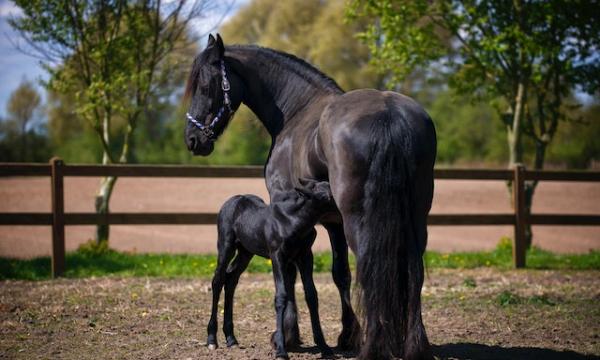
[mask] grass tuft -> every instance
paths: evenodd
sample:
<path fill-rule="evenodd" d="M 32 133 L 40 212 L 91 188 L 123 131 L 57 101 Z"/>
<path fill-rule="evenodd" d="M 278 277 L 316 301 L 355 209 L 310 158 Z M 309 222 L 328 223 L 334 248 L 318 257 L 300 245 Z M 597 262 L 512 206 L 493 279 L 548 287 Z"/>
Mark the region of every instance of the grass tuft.
<path fill-rule="evenodd" d="M 97 276 L 110 276 L 129 277 L 133 276 L 188 277 L 211 276 L 216 268 L 217 259 L 216 255 L 178 254 L 143 254 L 120 252 L 111 249 L 106 246 L 86 243 L 77 250 L 66 254 L 66 278 L 79 278 Z M 509 270 L 512 266 L 512 249 L 510 239 L 502 239 L 494 251 L 482 252 L 469 252 L 445 254 L 436 252 L 426 252 L 425 257 L 426 268 L 468 268 L 491 267 Z M 591 251 L 586 254 L 556 254 L 534 247 L 527 253 L 527 267 L 533 269 L 549 269 L 600 270 L 600 251 Z M 41 280 L 50 278 L 50 257 L 41 257 L 32 259 L 0 258 L 0 280 L 8 279 Z M 331 252 L 314 254 L 314 272 L 329 272 L 332 264 Z M 271 271 L 271 260 L 254 257 L 246 271 L 253 273 L 267 273 Z M 475 287 L 475 282 L 465 278 L 464 286 Z M 354 256 L 350 256 L 351 269 L 355 268 Z"/>

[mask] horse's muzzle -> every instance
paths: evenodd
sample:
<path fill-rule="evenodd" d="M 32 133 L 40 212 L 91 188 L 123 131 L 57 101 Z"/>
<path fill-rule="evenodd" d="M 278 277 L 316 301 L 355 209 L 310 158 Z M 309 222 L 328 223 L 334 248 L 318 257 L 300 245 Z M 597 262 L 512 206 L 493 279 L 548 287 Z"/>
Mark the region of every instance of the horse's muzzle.
<path fill-rule="evenodd" d="M 193 153 L 193 155 L 198 156 L 206 156 L 212 153 L 214 149 L 214 142 L 211 140 L 200 135 L 194 134 L 190 134 L 186 139 L 186 144 L 189 151 Z"/>

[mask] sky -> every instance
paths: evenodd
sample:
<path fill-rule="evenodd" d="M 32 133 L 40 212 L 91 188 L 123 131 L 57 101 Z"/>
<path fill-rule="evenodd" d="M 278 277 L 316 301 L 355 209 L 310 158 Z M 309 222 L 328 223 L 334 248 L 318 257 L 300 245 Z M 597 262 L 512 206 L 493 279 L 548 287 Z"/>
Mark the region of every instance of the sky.
<path fill-rule="evenodd" d="M 40 90 L 41 95 L 44 96 L 44 91 L 38 83 L 42 80 L 47 80 L 47 74 L 40 65 L 39 60 L 18 50 L 15 45 L 19 43 L 21 47 L 25 44 L 19 39 L 19 34 L 14 31 L 8 23 L 8 19 L 12 17 L 18 17 L 21 13 L 20 9 L 10 0 L 0 0 L 0 118 L 6 117 L 6 107 L 11 94 L 18 86 L 23 78 L 36 83 Z M 250 1 L 248 0 L 232 0 L 226 1 L 216 0 L 216 3 L 226 5 L 221 5 L 208 13 L 205 19 L 201 19 L 193 24 L 193 29 L 199 34 L 204 34 L 213 29 L 216 23 L 221 19 L 225 21 L 232 16 L 242 7 Z M 229 1 L 231 6 L 226 6 Z M 201 41 L 205 41 L 204 37 Z"/>

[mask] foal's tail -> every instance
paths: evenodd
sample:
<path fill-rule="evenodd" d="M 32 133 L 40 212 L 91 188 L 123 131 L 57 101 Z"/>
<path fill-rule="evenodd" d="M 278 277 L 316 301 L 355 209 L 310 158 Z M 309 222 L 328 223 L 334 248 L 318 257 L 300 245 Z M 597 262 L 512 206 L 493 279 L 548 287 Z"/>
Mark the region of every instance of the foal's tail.
<path fill-rule="evenodd" d="M 415 206 L 414 193 L 415 170 L 413 146 L 404 126 L 388 119 L 378 119 L 372 127 L 372 136 L 376 141 L 371 151 L 369 174 L 365 186 L 364 214 L 359 235 L 357 261 L 357 277 L 360 287 L 358 288 L 363 330 L 363 342 L 360 355 L 360 359 L 384 359 L 403 356 L 403 345 L 406 339 L 410 310 L 410 289 L 422 276 L 422 260 L 413 219 Z"/>

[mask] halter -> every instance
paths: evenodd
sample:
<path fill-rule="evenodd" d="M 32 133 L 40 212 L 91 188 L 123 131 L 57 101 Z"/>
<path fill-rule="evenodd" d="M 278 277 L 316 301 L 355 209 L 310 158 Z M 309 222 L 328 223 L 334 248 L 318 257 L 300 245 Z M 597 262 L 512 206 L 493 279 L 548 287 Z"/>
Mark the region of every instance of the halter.
<path fill-rule="evenodd" d="M 188 121 L 198 128 L 207 138 L 215 141 L 217 137 L 215 136 L 214 127 L 220 120 L 226 110 L 227 110 L 230 118 L 234 115 L 235 111 L 231 107 L 231 103 L 229 95 L 230 85 L 229 81 L 227 77 L 224 61 L 225 60 L 221 60 L 222 89 L 223 91 L 223 104 L 209 125 L 205 125 L 200 122 L 188 113 L 186 113 L 186 117 Z"/>

